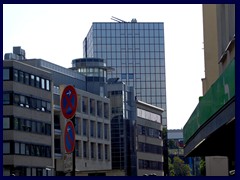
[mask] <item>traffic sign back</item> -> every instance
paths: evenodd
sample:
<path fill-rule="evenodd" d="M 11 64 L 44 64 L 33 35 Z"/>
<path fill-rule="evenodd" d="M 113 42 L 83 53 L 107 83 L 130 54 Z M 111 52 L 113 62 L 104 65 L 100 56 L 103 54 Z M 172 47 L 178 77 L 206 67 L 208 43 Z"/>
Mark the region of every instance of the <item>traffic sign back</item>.
<path fill-rule="evenodd" d="M 61 100 L 61 110 L 63 115 L 66 119 L 70 119 L 75 115 L 77 107 L 77 95 L 76 91 L 74 87 L 70 85 L 66 86 L 62 93 Z"/>

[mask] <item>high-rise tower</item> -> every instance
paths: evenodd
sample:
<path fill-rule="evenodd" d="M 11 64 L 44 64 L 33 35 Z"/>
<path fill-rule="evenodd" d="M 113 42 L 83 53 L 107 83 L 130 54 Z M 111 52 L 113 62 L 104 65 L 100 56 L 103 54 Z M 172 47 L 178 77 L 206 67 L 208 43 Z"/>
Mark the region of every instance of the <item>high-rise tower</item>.
<path fill-rule="evenodd" d="M 117 18 L 115 18 L 117 22 L 107 22 L 93 23 L 83 43 L 83 57 L 92 57 L 105 59 L 107 66 L 115 68 L 115 71 L 108 73 L 107 78 L 113 78 L 117 77 L 122 81 L 135 88 L 137 99 L 162 108 L 166 111 L 162 114 L 163 122 L 163 126 L 167 127 L 166 100 L 166 90 L 165 67 L 164 37 L 164 24 L 161 22 L 138 22 L 135 18 L 130 22 L 126 22 Z"/>

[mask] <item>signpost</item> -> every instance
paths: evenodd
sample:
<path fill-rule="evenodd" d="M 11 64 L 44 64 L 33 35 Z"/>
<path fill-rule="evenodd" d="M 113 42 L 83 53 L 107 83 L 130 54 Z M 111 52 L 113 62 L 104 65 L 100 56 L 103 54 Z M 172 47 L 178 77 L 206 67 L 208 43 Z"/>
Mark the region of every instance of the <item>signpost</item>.
<path fill-rule="evenodd" d="M 61 108 L 63 116 L 67 119 L 71 119 L 75 115 L 77 107 L 77 94 L 73 86 L 69 85 L 68 86 L 67 85 L 63 91 L 61 98 Z"/>
<path fill-rule="evenodd" d="M 71 170 L 72 168 L 72 176 L 75 176 L 75 126 L 75 115 L 77 108 L 77 94 L 74 87 L 70 85 L 69 85 L 64 88 L 64 89 L 61 96 L 61 110 L 63 115 L 66 119 L 70 119 L 71 120 L 66 123 L 64 134 L 64 144 L 66 153 L 64 159 L 64 171 L 66 172 Z M 68 164 L 71 163 L 71 155 L 72 157 L 72 167 Z"/>

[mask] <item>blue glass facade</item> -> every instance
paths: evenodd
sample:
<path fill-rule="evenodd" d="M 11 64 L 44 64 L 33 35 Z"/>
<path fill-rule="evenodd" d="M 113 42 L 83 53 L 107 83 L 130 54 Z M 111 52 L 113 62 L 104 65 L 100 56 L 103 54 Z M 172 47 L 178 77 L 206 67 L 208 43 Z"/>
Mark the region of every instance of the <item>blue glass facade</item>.
<path fill-rule="evenodd" d="M 121 81 L 125 82 L 130 86 L 134 86 L 136 93 L 138 99 L 147 103 L 163 108 L 166 111 L 162 114 L 163 118 L 163 125 L 167 126 L 166 109 L 166 90 L 165 67 L 164 37 L 164 23 L 155 23 L 117 22 L 110 22 L 108 23 L 93 23 L 88 34 L 83 43 L 83 57 L 88 57 L 103 58 L 108 66 L 115 68 L 115 70 L 107 74 L 107 78 L 113 78 L 118 77 Z"/>

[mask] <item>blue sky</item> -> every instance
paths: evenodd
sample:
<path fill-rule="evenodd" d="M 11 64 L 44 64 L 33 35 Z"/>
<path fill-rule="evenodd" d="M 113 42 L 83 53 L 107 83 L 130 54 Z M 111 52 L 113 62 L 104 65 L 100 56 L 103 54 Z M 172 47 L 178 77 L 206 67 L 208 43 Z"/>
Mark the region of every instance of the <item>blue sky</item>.
<path fill-rule="evenodd" d="M 31 5 L 21 4 L 17 5 L 11 4 L 3 4 L 3 55 L 12 51 L 12 46 L 21 46 L 26 52 L 26 58 L 40 58 L 68 68 L 71 67 L 71 60 L 83 57 L 82 48 L 83 41 L 87 34 L 91 26 L 92 22 L 113 22 L 110 17 L 114 16 L 125 21 L 131 21 L 132 18 L 136 18 L 138 22 L 164 22 L 165 34 L 165 51 L 166 73 L 167 103 L 167 109 L 168 129 L 178 129 L 183 127 L 198 103 L 198 99 L 202 94 L 202 87 L 201 78 L 204 78 L 204 62 L 203 39 L 202 14 L 202 5 L 198 4 L 180 4 L 176 5 L 172 4 L 113 4 L 115 5 L 107 4 L 66 4 L 62 5 L 52 4 Z"/>

